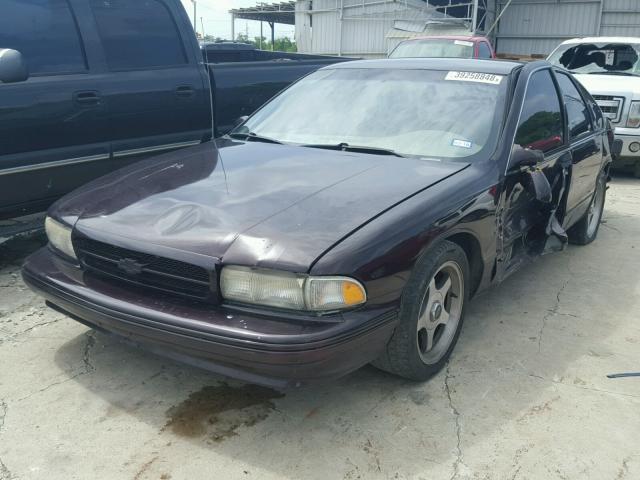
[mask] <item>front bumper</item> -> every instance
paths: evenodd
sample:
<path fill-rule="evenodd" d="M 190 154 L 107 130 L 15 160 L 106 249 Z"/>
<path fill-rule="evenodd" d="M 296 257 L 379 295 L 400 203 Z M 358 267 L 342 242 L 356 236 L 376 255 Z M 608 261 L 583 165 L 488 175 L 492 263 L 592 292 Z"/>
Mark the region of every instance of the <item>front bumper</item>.
<path fill-rule="evenodd" d="M 221 306 L 196 306 L 174 303 L 166 299 L 158 299 L 119 285 L 94 278 L 44 248 L 27 258 L 22 272 L 25 283 L 45 298 L 49 306 L 93 328 L 114 334 L 155 353 L 248 382 L 278 387 L 297 386 L 303 383 L 340 377 L 363 366 L 379 356 L 391 336 L 397 321 L 397 307 L 390 306 L 359 310 L 342 314 L 342 321 L 334 323 L 285 320 L 246 313 Z"/>
<path fill-rule="evenodd" d="M 614 160 L 614 165 L 619 164 L 632 164 L 639 160 L 640 160 L 640 150 L 634 153 L 630 148 L 631 143 L 638 143 L 640 147 L 640 132 L 636 133 L 638 129 L 616 127 L 615 132 L 615 138 L 623 141 L 622 149 L 619 157 Z"/>

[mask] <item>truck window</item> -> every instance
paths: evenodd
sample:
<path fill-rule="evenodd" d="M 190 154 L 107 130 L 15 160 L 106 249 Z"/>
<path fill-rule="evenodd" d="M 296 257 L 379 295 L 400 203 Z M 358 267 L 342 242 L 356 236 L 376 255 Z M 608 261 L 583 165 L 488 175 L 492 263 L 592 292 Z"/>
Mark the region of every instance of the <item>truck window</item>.
<path fill-rule="evenodd" d="M 21 52 L 26 61 L 31 75 L 37 75 L 67 73 L 76 73 L 87 70 L 86 63 L 77 27 L 67 0 L 3 0 L 2 5 L 2 11 L 0 15 L 0 48 L 9 48 Z"/>
<path fill-rule="evenodd" d="M 96 21 L 108 65 L 111 70 L 116 71 L 183 65 L 188 62 L 179 33 L 170 12 L 164 3 L 159 0 L 91 0 L 91 5 Z"/>
<path fill-rule="evenodd" d="M 576 87 L 568 76 L 562 73 L 557 73 L 557 77 L 561 92 L 562 92 L 567 112 L 570 138 L 575 138 L 591 130 L 590 120 L 587 107 Z"/>
<path fill-rule="evenodd" d="M 490 59 L 492 58 L 491 51 L 487 43 L 481 41 L 478 45 L 478 58 L 485 59 Z"/>
<path fill-rule="evenodd" d="M 515 139 L 515 144 L 522 148 L 529 148 L 547 152 L 563 145 L 563 126 L 560 102 L 555 85 L 548 69 L 534 73 L 530 79 Z"/>

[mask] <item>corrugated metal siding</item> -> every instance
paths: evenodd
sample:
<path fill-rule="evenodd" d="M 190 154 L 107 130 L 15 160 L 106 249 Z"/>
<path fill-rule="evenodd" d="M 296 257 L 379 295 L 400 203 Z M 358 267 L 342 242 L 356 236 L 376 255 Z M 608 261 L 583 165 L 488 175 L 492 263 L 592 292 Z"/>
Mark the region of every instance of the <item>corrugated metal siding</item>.
<path fill-rule="evenodd" d="M 504 13 L 500 21 L 497 34 L 497 51 L 501 53 L 522 54 L 548 54 L 561 42 L 570 38 L 588 36 L 629 36 L 640 37 L 640 0 L 514 0 Z M 507 0 L 500 0 L 499 4 L 502 9 L 507 4 Z"/>
<path fill-rule="evenodd" d="M 603 7 L 602 17 L 600 29 L 600 34 L 608 36 L 640 36 L 640 1 L 636 0 L 605 0 Z"/>
<path fill-rule="evenodd" d="M 299 0 L 296 5 L 296 36 L 300 52 L 305 53 L 367 57 L 385 57 L 393 43 L 387 36 L 387 32 L 393 28 L 395 20 L 426 20 L 431 17 L 425 10 L 428 4 L 421 0 L 344 0 L 342 28 L 339 9 L 342 0 L 313 0 L 312 28 L 308 28 L 302 22 L 307 14 L 301 13 L 307 8 L 305 0 Z"/>
<path fill-rule="evenodd" d="M 596 34 L 600 9 L 600 0 L 561 1 L 555 0 L 544 1 L 514 0 L 501 17 L 497 38 L 497 48 L 499 53 L 525 54 L 547 54 L 563 41 L 569 38 Z M 500 5 L 504 8 L 506 1 L 502 1 Z"/>

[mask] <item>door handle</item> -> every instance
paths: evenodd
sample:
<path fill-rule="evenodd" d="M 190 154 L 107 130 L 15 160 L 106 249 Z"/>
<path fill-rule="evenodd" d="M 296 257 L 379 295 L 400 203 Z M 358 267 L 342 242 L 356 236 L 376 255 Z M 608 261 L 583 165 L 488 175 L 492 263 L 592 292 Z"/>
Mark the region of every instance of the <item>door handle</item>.
<path fill-rule="evenodd" d="M 83 106 L 95 106 L 101 104 L 101 98 L 98 91 L 79 91 L 74 93 L 74 98 L 75 102 Z"/>
<path fill-rule="evenodd" d="M 195 91 L 193 87 L 189 85 L 185 85 L 181 86 L 178 86 L 175 91 L 175 94 L 179 97 L 192 97 L 195 93 Z"/>

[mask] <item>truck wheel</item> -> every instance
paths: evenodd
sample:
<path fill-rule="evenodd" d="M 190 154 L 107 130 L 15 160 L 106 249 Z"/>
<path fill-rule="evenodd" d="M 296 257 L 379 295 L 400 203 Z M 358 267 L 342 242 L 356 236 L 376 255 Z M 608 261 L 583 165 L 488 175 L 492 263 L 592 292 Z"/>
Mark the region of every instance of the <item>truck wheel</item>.
<path fill-rule="evenodd" d="M 465 253 L 457 244 L 447 241 L 443 241 L 425 253 L 417 263 L 403 294 L 399 316 L 399 323 L 382 356 L 372 364 L 378 368 L 412 380 L 424 381 L 436 374 L 446 363 L 458 339 L 463 322 L 465 309 L 469 294 L 469 264 Z"/>
<path fill-rule="evenodd" d="M 602 217 L 606 195 L 606 177 L 601 174 L 598 179 L 593 197 L 586 213 L 568 232 L 570 242 L 579 245 L 586 245 L 594 241 L 597 235 Z"/>

